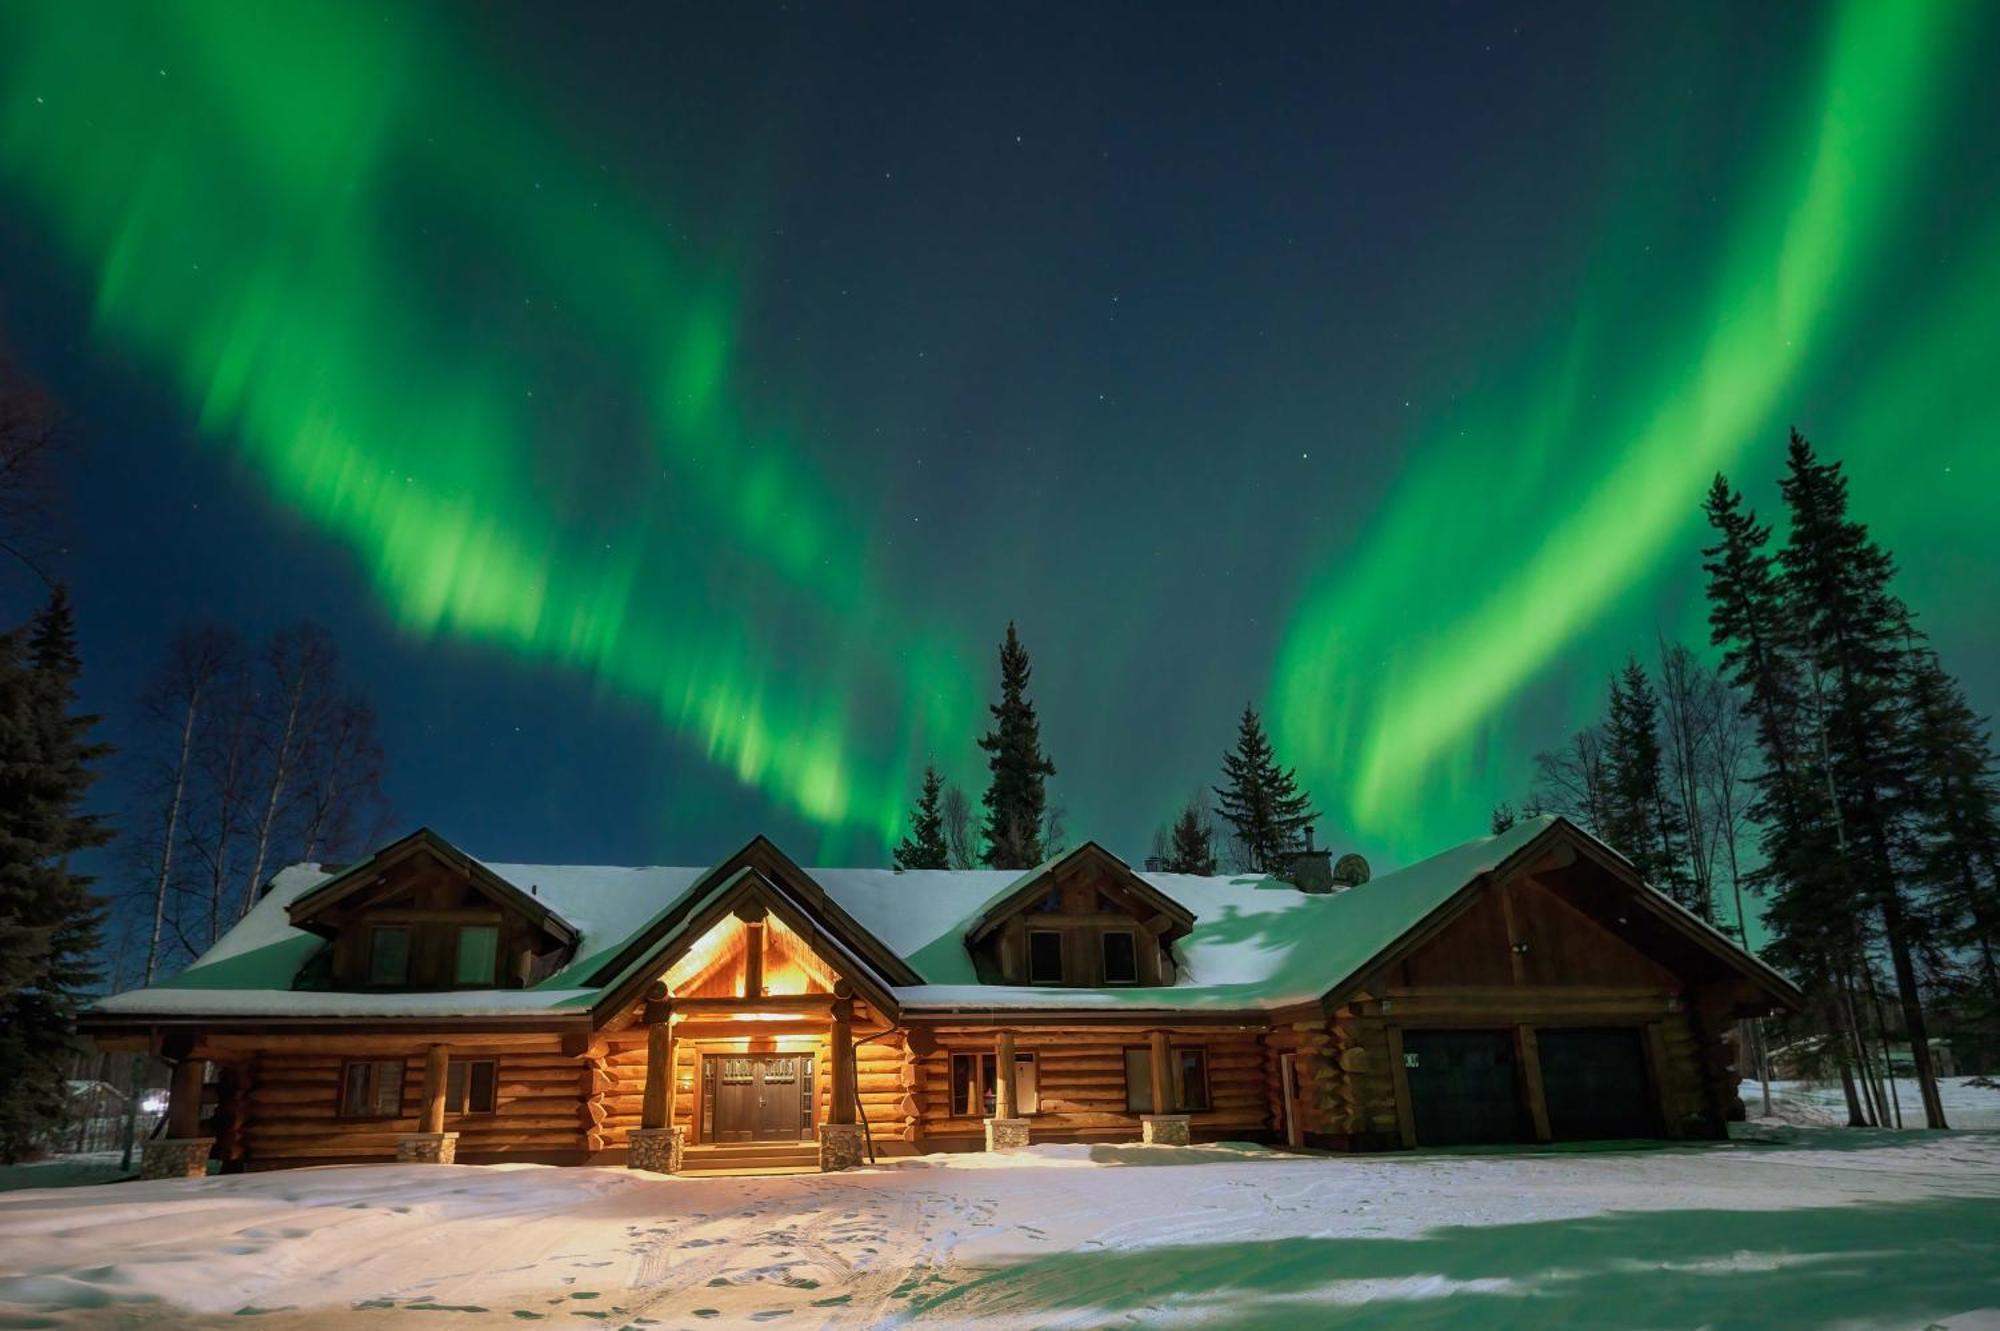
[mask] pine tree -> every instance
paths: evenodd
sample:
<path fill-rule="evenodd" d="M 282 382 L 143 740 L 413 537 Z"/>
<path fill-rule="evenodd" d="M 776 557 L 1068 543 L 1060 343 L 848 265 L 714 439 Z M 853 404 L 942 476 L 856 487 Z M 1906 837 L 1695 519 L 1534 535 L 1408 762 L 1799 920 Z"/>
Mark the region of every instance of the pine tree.
<path fill-rule="evenodd" d="M 1020 642 L 1014 622 L 1010 622 L 1000 651 L 1001 701 L 989 707 L 994 719 L 993 729 L 978 742 L 989 755 L 990 782 L 983 796 L 985 848 L 981 859 L 991 868 L 1031 868 L 1043 861 L 1043 835 L 1046 806 L 1046 779 L 1056 773 L 1055 765 L 1042 753 L 1036 709 L 1027 695 L 1032 666 L 1027 652 Z"/>
<path fill-rule="evenodd" d="M 910 814 L 911 830 L 893 851 L 893 863 L 898 870 L 951 868 L 950 853 L 946 838 L 941 803 L 945 781 L 934 764 L 926 766 L 921 793 Z"/>
<path fill-rule="evenodd" d="M 1912 878 L 1937 906 L 1947 942 L 1965 950 L 1976 968 L 1980 993 L 1977 1003 L 1989 1028 L 2000 1019 L 2000 828 L 2000 778 L 1987 725 L 1967 704 L 1963 691 L 1931 651 L 1913 652 L 1908 688 L 1916 825 Z"/>
<path fill-rule="evenodd" d="M 1685 816 L 1667 788 L 1659 733 L 1659 700 L 1644 669 L 1633 658 L 1611 683 L 1609 714 L 1605 728 L 1606 761 L 1609 779 L 1607 840 L 1630 859 L 1646 882 L 1688 909 L 1699 908 L 1684 868 Z"/>
<path fill-rule="evenodd" d="M 1215 788 L 1222 817 L 1229 825 L 1246 869 L 1270 874 L 1284 869 L 1286 856 L 1303 844 L 1303 830 L 1317 818 L 1310 806 L 1310 795 L 1298 789 L 1295 770 L 1280 768 L 1257 712 L 1247 702 L 1240 718 L 1236 749 L 1223 757 L 1225 784 Z"/>
<path fill-rule="evenodd" d="M 66 1110 L 65 1082 L 73 1053 L 71 1031 L 79 995 L 96 980 L 91 960 L 97 948 L 100 910 L 88 891 L 90 880 L 69 867 L 73 854 L 108 841 L 109 831 L 79 806 L 95 775 L 89 768 L 109 751 L 86 738 L 98 718 L 73 713 L 78 661 L 67 594 L 60 586 L 25 638 L 19 630 L 0 636 L 0 1160 L 14 1161 L 61 1124 Z"/>
<path fill-rule="evenodd" d="M 1946 1127 L 1937 1089 L 1913 950 L 1924 929 L 1901 879 L 1894 847 L 1896 825 L 1909 812 L 1906 792 L 1915 786 L 1902 761 L 1907 754 L 1902 673 L 1913 630 L 1907 610 L 1890 591 L 1894 562 L 1848 514 L 1847 484 L 1839 463 L 1821 463 L 1809 442 L 1794 429 L 1780 488 L 1791 516 L 1791 530 L 1779 560 L 1784 597 L 1820 694 L 1827 805 L 1843 855 L 1855 908 L 1872 907 L 1880 916 L 1929 1127 Z"/>
<path fill-rule="evenodd" d="M 1169 833 L 1167 848 L 1162 864 L 1164 871 L 1207 876 L 1217 872 L 1213 827 L 1198 800 L 1190 800 L 1181 810 Z"/>

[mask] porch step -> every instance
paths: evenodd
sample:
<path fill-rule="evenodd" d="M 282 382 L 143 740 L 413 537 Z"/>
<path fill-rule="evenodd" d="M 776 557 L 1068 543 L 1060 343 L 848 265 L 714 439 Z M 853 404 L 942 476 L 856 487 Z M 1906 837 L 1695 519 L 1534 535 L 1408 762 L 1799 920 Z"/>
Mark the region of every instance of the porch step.
<path fill-rule="evenodd" d="M 683 1173 L 721 1173 L 788 1172 L 819 1168 L 818 1143 L 807 1142 L 750 1143 L 729 1143 L 689 1146 L 684 1150 Z"/>

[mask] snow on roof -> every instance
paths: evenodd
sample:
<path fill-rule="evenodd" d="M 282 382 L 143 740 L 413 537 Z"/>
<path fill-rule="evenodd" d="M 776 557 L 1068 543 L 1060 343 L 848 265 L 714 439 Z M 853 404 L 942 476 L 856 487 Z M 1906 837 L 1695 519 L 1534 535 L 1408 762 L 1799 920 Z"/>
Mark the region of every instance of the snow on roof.
<path fill-rule="evenodd" d="M 804 871 L 853 918 L 924 977 L 926 984 L 897 989 L 898 1002 L 911 1009 L 1255 1010 L 1312 1001 L 1345 980 L 1477 876 L 1497 866 L 1555 821 L 1540 817 L 1330 895 L 1309 895 L 1270 877 L 1141 873 L 1139 877 L 1195 914 L 1195 930 L 1176 945 L 1181 967 L 1172 987 L 1086 989 L 981 985 L 964 939 L 993 903 L 1017 889 L 1027 876 L 1012 870 L 808 869 Z M 581 940 L 569 965 L 531 989 L 431 993 L 340 993 L 291 989 L 292 980 L 325 940 L 290 926 L 286 906 L 333 875 L 316 864 L 287 867 L 248 915 L 188 970 L 161 985 L 104 999 L 95 1010 L 120 1015 L 342 1016 L 507 1015 L 585 1008 L 603 993 L 582 980 L 696 885 L 705 868 L 560 866 L 485 863 L 486 868 L 548 906 L 578 931 Z"/>

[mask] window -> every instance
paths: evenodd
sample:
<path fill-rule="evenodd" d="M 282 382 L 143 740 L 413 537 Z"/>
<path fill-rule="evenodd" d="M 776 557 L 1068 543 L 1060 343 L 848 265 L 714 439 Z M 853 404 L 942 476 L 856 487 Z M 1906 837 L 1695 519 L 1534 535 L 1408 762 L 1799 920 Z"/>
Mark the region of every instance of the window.
<path fill-rule="evenodd" d="M 1029 945 L 1029 983 L 1061 983 L 1064 977 L 1061 933 L 1053 930 L 1030 930 L 1028 935 Z"/>
<path fill-rule="evenodd" d="M 495 983 L 498 931 L 495 925 L 461 925 L 457 931 L 455 982 L 460 985 L 491 985 Z"/>
<path fill-rule="evenodd" d="M 374 985 L 399 985 L 407 983 L 410 939 L 408 928 L 377 926 L 370 931 L 370 944 L 368 982 Z"/>
<path fill-rule="evenodd" d="M 1062 896 L 1059 888 L 1052 886 L 1031 908 L 1032 913 L 1053 914 L 1062 912 L 1063 908 Z"/>
<path fill-rule="evenodd" d="M 447 1072 L 446 1111 L 453 1114 L 484 1114 L 496 1112 L 497 1061 L 489 1059 L 465 1061 L 454 1060 L 449 1063 Z"/>
<path fill-rule="evenodd" d="M 1101 935 L 1103 963 L 1103 982 L 1108 985 L 1136 984 L 1138 978 L 1137 973 L 1135 936 L 1131 931 L 1107 931 Z"/>
<path fill-rule="evenodd" d="M 1197 1047 L 1176 1047 L 1170 1053 L 1172 1077 L 1178 1097 L 1174 1112 L 1181 1113 L 1207 1111 L 1212 1107 L 1208 1087 L 1205 1049 Z M 1151 1059 L 1149 1046 L 1125 1049 L 1126 1081 L 1126 1108 L 1129 1113 L 1154 1114 L 1151 1080 Z"/>
<path fill-rule="evenodd" d="M 1172 1051 L 1178 1066 L 1178 1088 L 1181 1111 L 1205 1111 L 1211 1108 L 1208 1085 L 1205 1049 L 1199 1048 L 1182 1048 Z"/>
<path fill-rule="evenodd" d="M 952 1055 L 951 1076 L 952 1114 L 962 1117 L 993 1117 L 997 1106 L 996 1055 L 991 1053 L 956 1053 Z M 1031 1052 L 1017 1052 L 1015 1056 L 1016 1112 L 1024 1116 L 1039 1113 L 1037 1055 Z"/>
<path fill-rule="evenodd" d="M 347 1062 L 342 1068 L 342 1085 L 339 1112 L 342 1117 L 359 1118 L 393 1118 L 401 1116 L 404 1066 L 400 1060 Z"/>

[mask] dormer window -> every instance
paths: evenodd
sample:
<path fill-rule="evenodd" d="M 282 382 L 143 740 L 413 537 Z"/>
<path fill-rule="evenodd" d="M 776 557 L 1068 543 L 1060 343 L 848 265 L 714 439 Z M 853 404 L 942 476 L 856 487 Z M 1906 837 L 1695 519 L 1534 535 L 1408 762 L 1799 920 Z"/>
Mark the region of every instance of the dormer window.
<path fill-rule="evenodd" d="M 1028 934 L 1029 948 L 1029 980 L 1031 984 L 1061 984 L 1064 978 L 1062 934 L 1054 930 L 1030 930 Z"/>
<path fill-rule="evenodd" d="M 1100 935 L 1102 948 L 1103 982 L 1107 985 L 1136 985 L 1138 978 L 1136 940 L 1134 932 L 1123 930 L 1107 930 Z"/>
<path fill-rule="evenodd" d="M 1045 914 L 1054 914 L 1061 913 L 1063 908 L 1062 894 L 1057 887 L 1052 887 L 1032 906 L 1032 913 Z"/>
<path fill-rule="evenodd" d="M 376 926 L 369 931 L 368 984 L 384 986 L 402 985 L 408 982 L 410 947 L 409 929 L 402 927 Z"/>
<path fill-rule="evenodd" d="M 459 986 L 489 986 L 494 985 L 498 943 L 498 927 L 493 925 L 461 925 L 457 930 L 455 981 Z"/>

